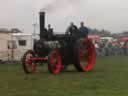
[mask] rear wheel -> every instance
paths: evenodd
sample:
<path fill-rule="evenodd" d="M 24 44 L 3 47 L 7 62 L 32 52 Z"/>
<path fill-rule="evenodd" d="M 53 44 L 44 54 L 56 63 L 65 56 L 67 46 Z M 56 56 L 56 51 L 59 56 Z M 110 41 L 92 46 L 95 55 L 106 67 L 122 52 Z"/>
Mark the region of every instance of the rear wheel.
<path fill-rule="evenodd" d="M 95 48 L 91 40 L 87 39 L 82 39 L 78 42 L 77 43 L 74 49 L 74 62 L 75 60 L 74 64 L 77 70 L 80 71 L 87 72 L 92 70 L 94 66 L 96 57 Z"/>
<path fill-rule="evenodd" d="M 58 48 L 54 48 L 56 49 L 53 49 L 48 58 L 48 68 L 49 72 L 55 74 L 59 74 L 61 72 L 62 68 L 62 58 Z"/>
<path fill-rule="evenodd" d="M 31 58 L 35 56 L 35 54 L 32 50 L 28 50 L 30 51 L 27 51 L 24 55 L 22 59 L 22 63 L 23 67 L 25 73 L 34 73 L 36 69 L 36 64 L 33 62 L 32 62 Z"/>

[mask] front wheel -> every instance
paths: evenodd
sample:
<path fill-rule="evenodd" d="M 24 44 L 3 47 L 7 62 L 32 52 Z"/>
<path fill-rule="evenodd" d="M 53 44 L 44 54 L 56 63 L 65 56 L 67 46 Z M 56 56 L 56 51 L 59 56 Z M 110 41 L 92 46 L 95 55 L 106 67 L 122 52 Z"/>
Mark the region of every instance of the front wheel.
<path fill-rule="evenodd" d="M 23 67 L 25 73 L 34 73 L 36 69 L 36 64 L 33 62 L 32 62 L 31 58 L 35 56 L 35 54 L 32 50 L 28 50 L 24 55 L 22 59 L 22 63 Z"/>
<path fill-rule="evenodd" d="M 74 65 L 75 67 L 78 71 L 87 72 L 92 70 L 94 66 L 96 57 L 95 49 L 94 45 L 90 39 L 81 39 L 81 41 L 80 39 L 78 43 L 77 41 L 75 48 L 74 49 Z"/>
<path fill-rule="evenodd" d="M 61 72 L 62 68 L 62 58 L 58 48 L 54 48 L 56 49 L 53 49 L 49 55 L 48 60 L 48 68 L 49 72 L 55 74 L 59 74 Z"/>

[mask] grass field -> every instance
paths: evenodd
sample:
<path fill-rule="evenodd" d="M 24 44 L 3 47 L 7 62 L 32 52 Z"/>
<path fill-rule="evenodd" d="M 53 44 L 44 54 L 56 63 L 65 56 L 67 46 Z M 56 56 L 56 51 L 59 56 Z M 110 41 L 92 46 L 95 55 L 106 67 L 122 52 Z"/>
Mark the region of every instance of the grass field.
<path fill-rule="evenodd" d="M 78 72 L 75 70 L 73 66 L 70 66 L 66 72 L 63 72 L 59 75 L 51 75 L 48 71 L 46 66 L 40 66 L 37 73 L 31 75 L 27 75 L 23 73 L 22 67 L 20 64 L 14 65 L 0 65 L 0 96 L 128 96 L 128 57 L 104 57 L 100 58 L 97 58 L 97 61 L 94 70 L 91 72 L 86 73 Z"/>

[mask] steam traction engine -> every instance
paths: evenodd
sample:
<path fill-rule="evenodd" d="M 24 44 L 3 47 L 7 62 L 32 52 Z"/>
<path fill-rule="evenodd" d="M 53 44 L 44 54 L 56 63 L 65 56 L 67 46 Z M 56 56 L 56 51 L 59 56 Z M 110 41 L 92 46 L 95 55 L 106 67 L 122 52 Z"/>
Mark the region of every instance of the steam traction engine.
<path fill-rule="evenodd" d="M 58 74 L 63 70 L 70 64 L 74 64 L 75 67 L 78 71 L 87 72 L 92 70 L 94 66 L 95 62 L 96 55 L 95 52 L 95 48 L 91 40 L 87 38 L 84 38 L 80 32 L 79 33 L 77 36 L 77 37 L 72 35 L 64 34 L 55 34 L 57 35 L 47 34 L 47 33 L 45 29 L 45 14 L 44 12 L 40 12 L 40 40 L 39 40 L 36 42 L 35 42 L 33 50 L 28 50 L 24 55 L 22 59 L 22 63 L 23 67 L 25 73 L 34 73 L 36 70 L 36 65 L 37 67 L 38 63 L 42 63 L 46 62 L 47 63 L 49 72 L 54 74 Z M 47 35 L 51 35 L 50 38 L 48 38 L 49 36 Z"/>

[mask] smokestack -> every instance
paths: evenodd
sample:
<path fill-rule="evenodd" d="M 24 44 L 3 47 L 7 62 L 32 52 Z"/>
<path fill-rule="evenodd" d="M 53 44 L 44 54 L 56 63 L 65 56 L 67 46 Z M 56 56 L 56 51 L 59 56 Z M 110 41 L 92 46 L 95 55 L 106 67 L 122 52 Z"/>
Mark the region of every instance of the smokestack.
<path fill-rule="evenodd" d="M 39 13 L 40 15 L 40 39 L 43 39 L 45 34 L 44 35 L 45 31 L 45 12 L 41 12 Z"/>

